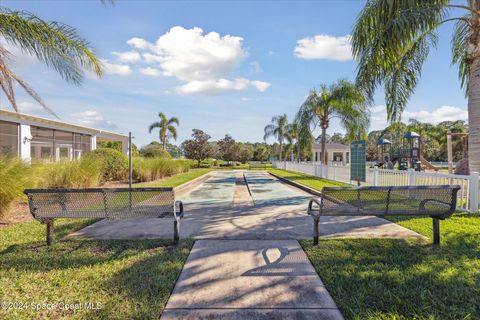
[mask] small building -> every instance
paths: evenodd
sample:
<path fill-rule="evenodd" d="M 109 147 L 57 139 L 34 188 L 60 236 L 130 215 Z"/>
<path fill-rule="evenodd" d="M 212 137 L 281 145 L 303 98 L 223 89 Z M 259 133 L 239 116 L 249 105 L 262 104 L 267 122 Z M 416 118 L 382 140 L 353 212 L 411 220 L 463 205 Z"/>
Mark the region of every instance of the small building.
<path fill-rule="evenodd" d="M 327 160 L 329 164 L 348 165 L 350 162 L 350 146 L 338 143 L 327 143 L 326 146 Z M 315 162 L 321 162 L 321 144 L 317 143 L 313 143 L 313 156 Z"/>
<path fill-rule="evenodd" d="M 0 154 L 7 154 L 17 156 L 27 161 L 36 160 L 52 160 L 56 161 L 65 160 L 73 160 L 81 158 L 86 152 L 96 149 L 97 143 L 101 141 L 118 141 L 122 143 L 122 152 L 128 154 L 128 135 L 120 134 L 81 126 L 15 112 L 0 110 Z"/>

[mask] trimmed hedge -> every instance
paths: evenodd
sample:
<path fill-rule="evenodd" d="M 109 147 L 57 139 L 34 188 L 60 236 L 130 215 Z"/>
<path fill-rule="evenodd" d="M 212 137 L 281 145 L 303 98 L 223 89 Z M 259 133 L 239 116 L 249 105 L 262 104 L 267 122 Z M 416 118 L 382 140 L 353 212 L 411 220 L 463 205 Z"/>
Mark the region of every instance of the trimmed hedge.
<path fill-rule="evenodd" d="M 128 178 L 128 160 L 127 156 L 120 151 L 114 149 L 108 148 L 99 148 L 89 152 L 81 159 L 86 160 L 93 160 L 97 159 L 101 161 L 101 170 L 102 174 L 101 178 L 101 182 L 116 180 L 122 180 Z"/>

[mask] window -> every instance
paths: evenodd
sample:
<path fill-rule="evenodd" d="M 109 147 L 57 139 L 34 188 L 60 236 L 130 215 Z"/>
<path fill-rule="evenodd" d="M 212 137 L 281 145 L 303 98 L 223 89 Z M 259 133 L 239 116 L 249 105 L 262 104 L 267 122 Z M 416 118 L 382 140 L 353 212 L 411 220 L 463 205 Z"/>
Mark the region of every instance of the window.
<path fill-rule="evenodd" d="M 0 121 L 0 154 L 5 155 L 18 156 L 19 152 L 19 125 L 16 123 L 8 122 L 4 121 Z"/>
<path fill-rule="evenodd" d="M 32 159 L 37 159 L 48 160 L 54 159 L 55 156 L 54 151 L 54 130 L 40 127 L 31 126 L 31 133 L 32 137 L 31 144 L 31 155 Z"/>
<path fill-rule="evenodd" d="M 32 138 L 31 145 L 31 155 L 33 159 L 54 160 L 67 160 L 80 159 L 81 156 L 90 150 L 91 146 L 91 136 L 65 131 L 32 126 L 31 129 Z"/>
<path fill-rule="evenodd" d="M 55 130 L 54 133 L 54 138 L 56 154 L 56 158 L 62 160 L 72 160 L 73 158 L 73 134 L 72 132 L 60 131 Z"/>
<path fill-rule="evenodd" d="M 333 152 L 333 161 L 336 162 L 342 162 L 343 160 L 343 152 Z"/>

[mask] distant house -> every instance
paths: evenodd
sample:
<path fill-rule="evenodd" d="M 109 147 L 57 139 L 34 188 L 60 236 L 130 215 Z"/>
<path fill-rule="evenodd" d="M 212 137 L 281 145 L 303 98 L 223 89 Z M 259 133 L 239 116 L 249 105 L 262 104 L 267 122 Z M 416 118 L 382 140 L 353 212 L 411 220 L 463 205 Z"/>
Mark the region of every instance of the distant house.
<path fill-rule="evenodd" d="M 327 159 L 328 163 L 332 163 L 344 165 L 348 165 L 350 162 L 350 146 L 342 144 L 336 143 L 327 143 L 326 147 Z M 313 146 L 314 162 L 321 162 L 321 144 L 315 143 L 314 142 Z"/>
<path fill-rule="evenodd" d="M 67 123 L 4 110 L 0 110 L 0 154 L 8 154 L 17 156 L 27 161 L 39 159 L 52 160 L 72 160 L 81 158 L 81 156 L 89 151 L 96 149 L 97 143 L 101 141 L 120 141 L 122 144 L 122 152 L 128 153 L 128 135 L 120 134 L 76 125 Z"/>

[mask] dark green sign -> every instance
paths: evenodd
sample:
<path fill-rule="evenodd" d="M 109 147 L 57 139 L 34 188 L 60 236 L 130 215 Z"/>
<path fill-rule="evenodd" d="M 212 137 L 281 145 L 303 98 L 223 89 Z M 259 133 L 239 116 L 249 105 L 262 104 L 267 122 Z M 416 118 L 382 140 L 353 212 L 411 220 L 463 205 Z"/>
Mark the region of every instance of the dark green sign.
<path fill-rule="evenodd" d="M 366 141 L 353 141 L 351 144 L 351 166 L 350 164 L 351 172 L 350 179 L 353 181 L 359 181 L 366 182 Z"/>

